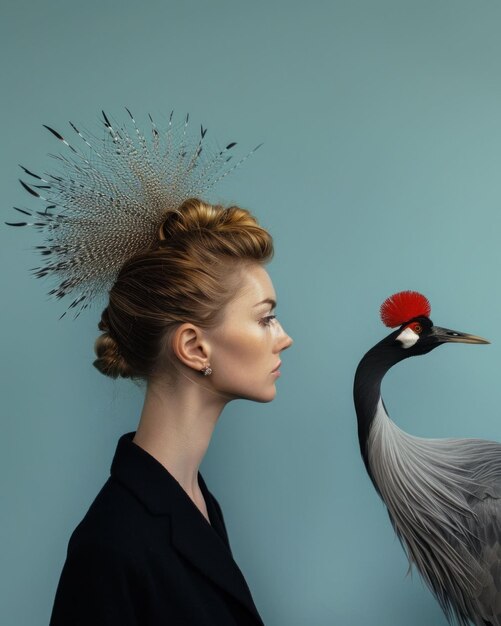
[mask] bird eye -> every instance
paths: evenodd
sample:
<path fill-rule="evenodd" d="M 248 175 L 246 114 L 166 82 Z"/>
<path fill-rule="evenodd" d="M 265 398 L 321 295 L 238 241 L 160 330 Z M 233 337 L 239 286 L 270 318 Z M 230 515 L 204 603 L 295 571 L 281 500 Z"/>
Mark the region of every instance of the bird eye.
<path fill-rule="evenodd" d="M 417 323 L 414 323 L 411 327 L 411 328 L 415 333 L 419 334 L 422 332 L 422 328 L 421 324 Z"/>

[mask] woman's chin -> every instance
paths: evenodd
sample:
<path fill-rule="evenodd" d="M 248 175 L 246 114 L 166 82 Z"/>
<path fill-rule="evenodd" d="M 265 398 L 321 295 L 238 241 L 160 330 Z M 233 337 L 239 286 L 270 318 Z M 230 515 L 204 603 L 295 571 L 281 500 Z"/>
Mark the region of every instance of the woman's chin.
<path fill-rule="evenodd" d="M 276 388 L 274 384 L 272 388 L 273 389 L 271 389 L 262 395 L 257 401 L 264 403 L 270 402 L 275 398 L 276 394 Z"/>
<path fill-rule="evenodd" d="M 251 393 L 239 395 L 239 399 L 244 399 L 256 402 L 265 403 L 271 402 L 276 396 L 276 389 L 274 383 L 273 386 L 258 394 L 254 393 Z"/>

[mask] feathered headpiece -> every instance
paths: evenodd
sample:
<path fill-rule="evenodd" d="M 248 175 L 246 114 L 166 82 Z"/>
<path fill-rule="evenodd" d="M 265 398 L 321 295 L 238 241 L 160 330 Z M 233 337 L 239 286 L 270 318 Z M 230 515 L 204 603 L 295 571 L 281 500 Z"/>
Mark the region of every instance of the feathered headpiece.
<path fill-rule="evenodd" d="M 431 307 L 427 298 L 419 292 L 409 290 L 396 293 L 386 299 L 380 308 L 381 319 L 385 325 L 391 328 L 398 327 L 416 317 L 429 317 L 431 312 Z"/>
<path fill-rule="evenodd" d="M 44 125 L 69 151 L 68 155 L 49 155 L 58 160 L 62 172 L 40 176 L 22 166 L 23 171 L 36 182 L 20 181 L 25 190 L 46 203 L 45 211 L 31 211 L 14 207 L 21 214 L 34 217 L 34 221 L 4 222 L 11 226 L 32 226 L 47 233 L 45 244 L 35 247 L 45 259 L 45 265 L 30 269 L 38 279 L 50 274 L 61 282 L 47 294 L 59 299 L 70 293 L 76 294 L 68 309 L 78 307 L 75 319 L 97 295 L 108 293 L 125 261 L 141 251 L 148 249 L 158 241 L 158 231 L 168 211 L 175 210 L 189 197 L 203 197 L 213 186 L 250 156 L 259 146 L 233 165 L 228 165 L 235 142 L 230 143 L 220 150 L 207 149 L 205 141 L 207 129 L 202 126 L 199 133 L 192 137 L 188 132 L 189 115 L 181 124 L 174 125 L 172 112 L 165 130 L 158 129 L 150 114 L 151 134 L 149 138 L 140 131 L 132 114 L 126 109 L 132 124 L 132 131 L 111 121 L 103 110 L 104 136 L 100 138 L 81 133 L 71 121 L 70 126 L 86 146 L 82 151 L 75 148 L 58 132 Z"/>

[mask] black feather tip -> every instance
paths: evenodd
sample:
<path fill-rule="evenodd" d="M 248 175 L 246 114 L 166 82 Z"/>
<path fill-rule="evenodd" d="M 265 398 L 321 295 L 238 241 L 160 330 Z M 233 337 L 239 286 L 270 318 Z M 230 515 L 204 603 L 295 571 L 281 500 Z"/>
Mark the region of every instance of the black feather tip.
<path fill-rule="evenodd" d="M 64 141 L 64 139 L 62 135 L 55 130 L 48 126 L 44 124 L 42 125 L 48 130 L 57 138 L 62 141 Z"/>

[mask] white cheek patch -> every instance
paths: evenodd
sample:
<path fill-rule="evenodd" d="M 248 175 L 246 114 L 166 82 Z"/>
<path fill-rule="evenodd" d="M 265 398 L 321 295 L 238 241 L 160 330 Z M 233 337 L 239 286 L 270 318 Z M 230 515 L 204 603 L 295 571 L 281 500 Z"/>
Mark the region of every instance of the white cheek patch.
<path fill-rule="evenodd" d="M 419 338 L 419 335 L 412 330 L 412 329 L 408 327 L 397 336 L 396 339 L 401 342 L 403 349 L 407 349 L 415 345 Z"/>

